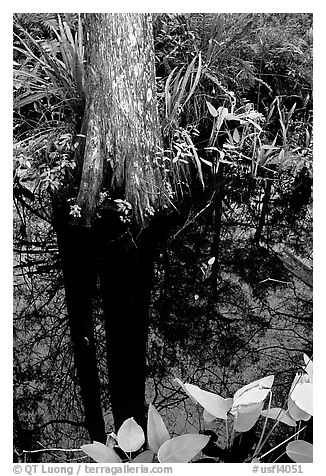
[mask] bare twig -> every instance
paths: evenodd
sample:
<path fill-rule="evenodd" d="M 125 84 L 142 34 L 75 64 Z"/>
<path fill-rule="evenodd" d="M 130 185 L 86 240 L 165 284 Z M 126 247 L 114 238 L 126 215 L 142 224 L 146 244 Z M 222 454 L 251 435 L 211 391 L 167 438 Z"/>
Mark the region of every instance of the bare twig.
<path fill-rule="evenodd" d="M 215 194 L 215 190 L 212 195 L 210 200 L 205 207 L 196 214 L 194 218 L 186 222 L 183 227 L 179 230 L 169 239 L 169 244 L 192 223 L 204 212 L 211 206 Z"/>

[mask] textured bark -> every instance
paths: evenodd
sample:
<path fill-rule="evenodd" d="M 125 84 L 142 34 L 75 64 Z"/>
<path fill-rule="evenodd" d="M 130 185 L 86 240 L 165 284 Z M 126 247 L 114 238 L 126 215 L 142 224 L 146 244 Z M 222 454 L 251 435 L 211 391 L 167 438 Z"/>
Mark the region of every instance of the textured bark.
<path fill-rule="evenodd" d="M 81 181 L 77 200 L 77 204 L 81 207 L 81 223 L 89 227 L 95 214 L 99 194 L 103 185 L 116 197 L 126 199 L 133 207 L 134 216 L 139 223 L 145 224 L 152 208 L 161 209 L 167 202 L 167 194 L 164 189 L 163 178 L 157 159 L 161 144 L 161 140 L 156 100 L 154 58 L 151 17 L 146 14 L 87 14 L 85 23 L 87 75 L 86 114 L 83 128 L 86 132 L 86 143 Z"/>
<path fill-rule="evenodd" d="M 81 207 L 82 211 L 80 223 L 86 226 L 90 226 L 92 218 L 94 217 L 99 196 L 103 184 L 104 168 L 104 155 L 102 131 L 101 118 L 98 112 L 102 109 L 100 99 L 96 96 L 88 99 L 82 130 L 86 135 L 85 142 L 82 148 L 83 152 L 78 154 L 78 160 L 83 162 L 83 166 L 78 195 L 77 200 L 77 205 Z"/>

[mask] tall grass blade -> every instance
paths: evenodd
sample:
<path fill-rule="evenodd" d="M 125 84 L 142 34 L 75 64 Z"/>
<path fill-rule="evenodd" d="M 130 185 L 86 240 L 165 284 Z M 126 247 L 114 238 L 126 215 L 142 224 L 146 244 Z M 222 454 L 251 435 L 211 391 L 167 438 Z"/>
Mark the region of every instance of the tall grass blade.
<path fill-rule="evenodd" d="M 28 96 L 27 97 L 23 97 L 14 102 L 14 104 L 15 108 L 19 108 L 35 102 L 37 102 L 36 101 L 48 96 L 48 94 L 45 90 L 44 92 L 41 92 L 33 94 L 28 94 Z"/>
<path fill-rule="evenodd" d="M 77 35 L 78 43 L 78 50 L 79 58 L 82 65 L 83 63 L 83 34 L 82 23 L 80 14 L 78 14 L 78 37 Z"/>
<path fill-rule="evenodd" d="M 181 102 L 185 94 L 186 88 L 187 85 L 192 73 L 193 73 L 195 61 L 196 61 L 196 57 L 195 56 L 189 65 L 188 66 L 185 75 L 182 80 L 180 89 L 178 97 L 178 101 L 180 104 L 181 106 Z"/>
<path fill-rule="evenodd" d="M 193 156 L 195 159 L 196 164 L 200 181 L 203 188 L 204 190 L 205 186 L 202 171 L 201 163 L 197 153 L 196 147 L 194 145 L 191 138 L 188 133 L 184 132 L 184 135 L 188 144 L 190 147 L 193 153 Z"/>
<path fill-rule="evenodd" d="M 171 72 L 168 77 L 165 86 L 165 106 L 166 116 L 168 119 L 171 115 L 172 107 L 172 97 L 170 93 L 170 85 L 172 81 L 173 76 L 177 68 L 176 66 Z"/>
<path fill-rule="evenodd" d="M 189 101 L 193 94 L 195 90 L 198 85 L 201 76 L 202 68 L 202 62 L 201 53 L 199 53 L 198 58 L 198 65 L 196 75 L 194 81 L 192 85 L 189 93 L 183 105 L 184 106 Z"/>

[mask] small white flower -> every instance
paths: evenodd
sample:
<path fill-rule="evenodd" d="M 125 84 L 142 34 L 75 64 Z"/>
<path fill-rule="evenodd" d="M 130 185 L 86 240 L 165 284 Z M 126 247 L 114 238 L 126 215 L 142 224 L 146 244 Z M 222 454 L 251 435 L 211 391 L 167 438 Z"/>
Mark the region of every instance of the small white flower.
<path fill-rule="evenodd" d="M 81 208 L 77 205 L 71 205 L 69 215 L 73 216 L 75 218 L 80 218 L 81 216 Z"/>

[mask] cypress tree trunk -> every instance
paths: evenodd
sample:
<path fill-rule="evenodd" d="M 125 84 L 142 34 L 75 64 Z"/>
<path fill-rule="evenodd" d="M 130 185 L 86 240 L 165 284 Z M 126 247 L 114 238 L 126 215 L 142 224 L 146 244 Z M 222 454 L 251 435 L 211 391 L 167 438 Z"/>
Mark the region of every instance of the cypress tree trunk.
<path fill-rule="evenodd" d="M 151 16 L 146 14 L 85 14 L 85 49 L 86 57 L 85 98 L 86 104 L 80 146 L 76 153 L 80 178 L 74 216 L 68 225 L 58 229 L 58 242 L 63 261 L 67 305 L 75 354 L 75 361 L 80 383 L 87 424 L 92 439 L 103 441 L 103 426 L 92 323 L 91 294 L 94 261 L 98 262 L 106 333 L 108 370 L 111 404 L 116 430 L 127 417 L 134 417 L 145 429 L 145 392 L 147 325 L 155 242 L 150 223 L 154 210 L 162 212 L 170 202 L 162 165 L 159 159 L 162 144 L 156 100 L 154 55 Z M 107 199 L 106 207 L 99 208 L 101 194 L 105 190 Z M 96 431 L 100 435 L 93 438 Z"/>
<path fill-rule="evenodd" d="M 131 204 L 134 220 L 141 226 L 146 225 L 153 211 L 167 206 L 168 198 L 162 174 L 164 167 L 160 167 L 158 159 L 161 149 L 162 143 L 156 99 L 154 57 L 151 16 L 146 14 L 87 14 L 85 25 L 87 35 L 86 39 L 87 77 L 86 112 L 83 127 L 86 134 L 81 180 L 76 204 L 81 208 L 80 224 L 90 226 L 95 215 L 101 188 L 106 187 L 112 197 L 126 200 Z"/>

